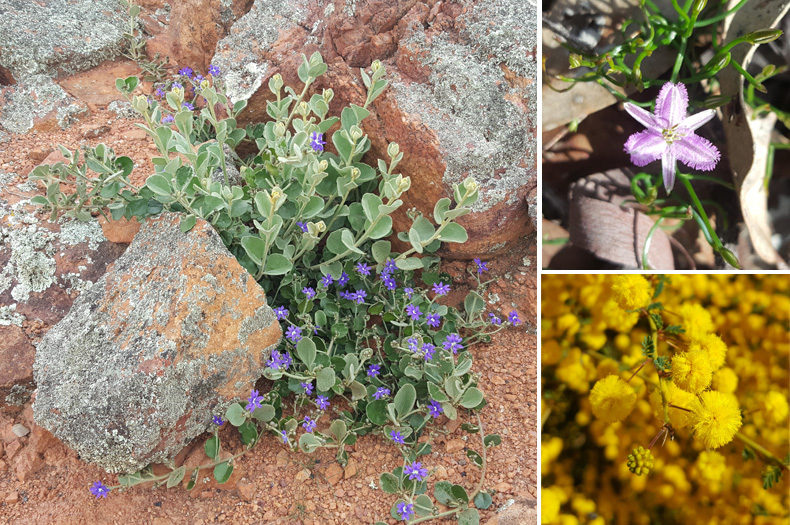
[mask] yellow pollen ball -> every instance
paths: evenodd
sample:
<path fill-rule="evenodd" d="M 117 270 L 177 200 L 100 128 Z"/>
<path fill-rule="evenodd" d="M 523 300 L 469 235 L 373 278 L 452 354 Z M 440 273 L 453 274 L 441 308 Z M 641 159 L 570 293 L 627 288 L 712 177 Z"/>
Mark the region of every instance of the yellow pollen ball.
<path fill-rule="evenodd" d="M 605 422 L 616 422 L 622 420 L 630 414 L 634 407 L 636 400 L 636 394 L 632 387 L 622 379 L 615 375 L 610 375 L 605 378 L 595 383 L 590 394 L 590 400 L 592 411 L 596 417 Z"/>
<path fill-rule="evenodd" d="M 730 394 L 735 393 L 738 385 L 738 377 L 734 370 L 728 367 L 722 367 L 714 373 L 711 387 L 716 390 L 721 392 Z"/>
<path fill-rule="evenodd" d="M 775 425 L 782 423 L 787 417 L 790 410 L 787 398 L 780 393 L 775 391 L 772 391 L 767 393 L 762 403 L 764 408 L 764 416 L 766 420 Z"/>
<path fill-rule="evenodd" d="M 688 351 L 680 354 L 673 357 L 671 371 L 673 380 L 677 386 L 689 392 L 696 393 L 700 392 L 709 386 L 712 379 L 712 369 L 709 357 L 707 352 L 698 347 L 693 347 Z"/>
<path fill-rule="evenodd" d="M 626 310 L 634 310 L 648 306 L 652 298 L 652 288 L 649 282 L 642 275 L 623 275 L 621 276 L 615 276 L 612 281 L 612 290 L 614 299 L 620 307 Z"/>
<path fill-rule="evenodd" d="M 684 327 L 686 337 L 692 340 L 698 340 L 714 330 L 714 326 L 711 314 L 701 305 L 696 303 L 686 303 L 679 307 L 677 314 L 681 317 L 682 321 L 680 324 Z"/>
<path fill-rule="evenodd" d="M 724 364 L 727 352 L 727 346 L 718 335 L 712 333 L 708 333 L 701 338 L 695 341 L 690 345 L 690 349 L 695 348 L 701 348 L 707 352 L 710 362 L 712 370 L 717 370 L 723 366 Z"/>
<path fill-rule="evenodd" d="M 552 488 L 541 488 L 541 523 L 542 525 L 555 523 L 559 515 L 560 509 L 560 501 L 556 490 Z"/>
<path fill-rule="evenodd" d="M 699 397 L 700 403 L 695 411 L 693 428 L 695 439 L 703 444 L 706 448 L 716 449 L 730 442 L 742 424 L 740 409 L 736 398 L 732 395 L 714 391 L 705 391 Z"/>
<path fill-rule="evenodd" d="M 687 427 L 692 423 L 692 412 L 696 407 L 697 399 L 695 395 L 680 388 L 672 382 L 666 381 L 667 391 L 667 399 L 668 405 L 673 405 L 681 408 L 668 407 L 668 413 L 672 426 L 676 429 Z M 663 402 L 660 391 L 657 389 L 650 392 L 649 401 L 656 417 L 662 421 L 664 420 L 663 409 Z"/>

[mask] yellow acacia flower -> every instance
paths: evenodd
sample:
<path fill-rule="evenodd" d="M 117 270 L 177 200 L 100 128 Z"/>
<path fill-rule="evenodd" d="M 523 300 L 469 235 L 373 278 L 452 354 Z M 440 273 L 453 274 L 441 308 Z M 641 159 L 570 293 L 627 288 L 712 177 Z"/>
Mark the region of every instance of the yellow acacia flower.
<path fill-rule="evenodd" d="M 707 352 L 698 347 L 672 357 L 671 371 L 673 379 L 677 386 L 689 392 L 697 393 L 703 390 L 709 386 L 712 379 L 712 369 L 709 357 Z"/>
<path fill-rule="evenodd" d="M 713 333 L 709 333 L 695 341 L 693 341 L 689 348 L 701 348 L 707 352 L 710 362 L 712 370 L 717 370 L 723 366 L 727 352 L 727 347 L 726 345 L 719 336 Z"/>
<path fill-rule="evenodd" d="M 697 340 L 714 330 L 714 326 L 711 314 L 700 304 L 692 302 L 683 304 L 679 307 L 677 312 L 682 320 L 681 324 L 685 331 L 685 335 L 692 340 Z"/>
<path fill-rule="evenodd" d="M 652 298 L 652 287 L 648 281 L 642 275 L 619 275 L 612 278 L 612 287 L 613 297 L 619 306 L 626 310 L 634 310 L 648 306 Z"/>
<path fill-rule="evenodd" d="M 738 386 L 738 377 L 734 370 L 728 367 L 722 367 L 713 374 L 713 379 L 711 385 L 712 388 L 723 393 L 731 394 L 735 392 Z"/>
<path fill-rule="evenodd" d="M 769 391 L 762 402 L 765 419 L 772 424 L 777 425 L 783 422 L 787 417 L 790 410 L 787 398 L 778 392 L 774 391 Z"/>
<path fill-rule="evenodd" d="M 666 381 L 667 391 L 667 398 L 668 404 L 687 409 L 683 410 L 677 408 L 669 407 L 668 411 L 670 422 L 675 429 L 685 428 L 692 423 L 692 413 L 686 410 L 694 410 L 697 403 L 697 399 L 695 395 L 680 388 L 672 382 Z M 650 404 L 656 417 L 663 421 L 663 404 L 660 392 L 657 388 L 651 392 L 649 398 Z"/>
<path fill-rule="evenodd" d="M 697 474 L 702 481 L 712 484 L 716 484 L 721 482 L 726 472 L 727 468 L 725 457 L 717 451 L 702 451 L 698 457 L 695 465 Z"/>
<path fill-rule="evenodd" d="M 590 394 L 590 401 L 593 413 L 601 420 L 607 422 L 616 422 L 622 420 L 630 414 L 634 407 L 636 400 L 636 394 L 631 386 L 622 379 L 615 375 L 610 375 L 605 378 L 595 383 Z"/>
<path fill-rule="evenodd" d="M 559 515 L 560 507 L 560 500 L 556 490 L 552 487 L 548 488 L 541 488 L 541 523 L 542 525 L 555 523 Z"/>
<path fill-rule="evenodd" d="M 742 424 L 741 415 L 737 400 L 734 396 L 715 391 L 705 391 L 699 397 L 700 402 L 697 406 L 694 415 L 693 428 L 695 432 L 694 437 L 705 446 L 712 449 L 718 448 L 730 442 Z"/>

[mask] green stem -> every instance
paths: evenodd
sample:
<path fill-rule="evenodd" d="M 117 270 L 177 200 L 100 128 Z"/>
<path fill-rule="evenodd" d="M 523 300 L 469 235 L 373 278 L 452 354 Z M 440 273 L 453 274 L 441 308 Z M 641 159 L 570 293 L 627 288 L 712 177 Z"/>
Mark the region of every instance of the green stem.
<path fill-rule="evenodd" d="M 790 470 L 790 468 L 781 460 L 764 447 L 753 440 L 741 432 L 736 432 L 735 437 L 745 444 L 752 448 L 762 456 L 767 462 L 776 466 L 783 470 Z"/>
<path fill-rule="evenodd" d="M 726 18 L 730 15 L 734 13 L 744 6 L 748 0 L 742 0 L 729 10 L 716 16 L 696 22 L 694 27 L 703 27 L 714 24 Z"/>
<path fill-rule="evenodd" d="M 677 178 L 681 180 L 690 195 L 695 206 L 701 218 L 710 234 L 713 241 L 713 246 L 718 252 L 718 249 L 724 247 L 710 223 L 707 215 L 697 195 L 692 186 L 688 177 L 680 172 L 676 173 Z"/>
<path fill-rule="evenodd" d="M 653 225 L 649 231 L 644 244 L 642 252 L 642 268 L 646 270 L 652 270 L 648 263 L 648 256 L 649 250 L 653 235 L 657 229 L 663 221 L 665 217 L 661 216 Z"/>
<path fill-rule="evenodd" d="M 680 48 L 678 52 L 673 69 L 670 82 L 672 83 L 676 83 L 685 54 L 687 44 L 688 40 L 686 36 L 681 37 L 681 43 Z M 674 4 L 677 5 L 676 1 L 672 0 Z"/>

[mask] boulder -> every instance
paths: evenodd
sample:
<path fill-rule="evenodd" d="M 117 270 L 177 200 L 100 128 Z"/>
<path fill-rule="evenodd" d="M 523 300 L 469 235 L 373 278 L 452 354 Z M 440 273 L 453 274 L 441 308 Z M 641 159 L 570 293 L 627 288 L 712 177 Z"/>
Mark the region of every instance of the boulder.
<path fill-rule="evenodd" d="M 207 429 L 213 415 L 222 412 L 231 401 L 247 394 L 265 368 L 265 363 L 281 336 L 281 330 L 261 288 L 228 251 L 213 228 L 201 219 L 189 233 L 180 232 L 180 214 L 166 213 L 146 221 L 126 251 L 97 282 L 77 298 L 68 315 L 45 335 L 38 347 L 33 372 L 38 387 L 34 408 L 35 421 L 78 452 L 82 458 L 114 473 L 129 472 L 173 458 L 184 445 Z"/>

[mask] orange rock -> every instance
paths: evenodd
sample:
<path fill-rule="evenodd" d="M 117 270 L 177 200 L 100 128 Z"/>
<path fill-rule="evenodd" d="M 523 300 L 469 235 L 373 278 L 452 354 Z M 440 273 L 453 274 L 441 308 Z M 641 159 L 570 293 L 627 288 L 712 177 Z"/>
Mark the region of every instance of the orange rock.
<path fill-rule="evenodd" d="M 116 89 L 115 82 L 117 78 L 125 78 L 133 75 L 141 77 L 141 71 L 138 65 L 130 60 L 107 61 L 90 70 L 72 75 L 59 80 L 58 84 L 68 93 L 75 98 L 85 103 L 100 106 L 106 106 L 111 102 L 117 100 L 125 100 L 124 96 Z"/>
<path fill-rule="evenodd" d="M 340 481 L 343 476 L 343 468 L 339 464 L 335 462 L 330 464 L 325 470 L 324 475 L 326 477 L 330 484 L 335 485 Z"/>
<path fill-rule="evenodd" d="M 452 439 L 454 440 L 447 441 L 445 445 L 445 449 L 447 453 L 454 453 L 463 450 L 466 444 L 463 440 L 459 439 Z"/>
<path fill-rule="evenodd" d="M 108 241 L 116 243 L 124 243 L 128 244 L 132 242 L 133 238 L 140 229 L 141 223 L 135 218 L 130 221 L 123 217 L 119 220 L 114 220 L 111 218 L 109 222 L 103 216 L 99 216 L 98 220 L 104 234 Z"/>
<path fill-rule="evenodd" d="M 35 349 L 21 327 L 13 325 L 0 326 L 0 340 L 2 344 L 0 348 L 0 406 L 4 405 L 6 397 L 11 393 L 13 387 L 18 386 L 32 385 L 33 379 L 33 365 L 35 354 Z"/>

